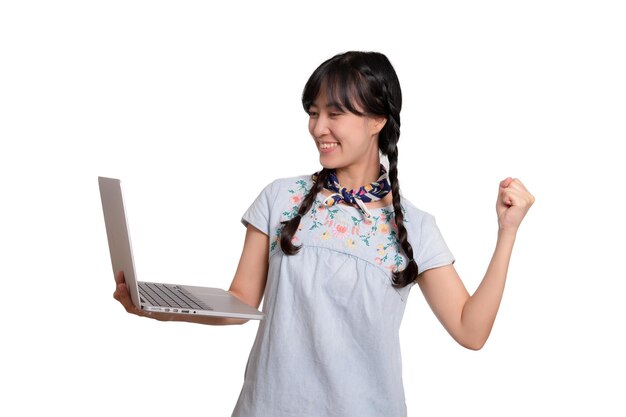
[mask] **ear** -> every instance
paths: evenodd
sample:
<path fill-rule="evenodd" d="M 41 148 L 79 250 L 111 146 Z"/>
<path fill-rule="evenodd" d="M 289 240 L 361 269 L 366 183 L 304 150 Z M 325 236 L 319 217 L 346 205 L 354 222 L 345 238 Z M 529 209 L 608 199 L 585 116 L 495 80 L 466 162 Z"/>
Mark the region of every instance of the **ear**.
<path fill-rule="evenodd" d="M 387 121 L 387 117 L 378 116 L 374 116 L 376 117 L 371 117 L 369 121 L 370 127 L 370 131 L 372 136 L 376 135 L 382 130 L 385 125 Z"/>

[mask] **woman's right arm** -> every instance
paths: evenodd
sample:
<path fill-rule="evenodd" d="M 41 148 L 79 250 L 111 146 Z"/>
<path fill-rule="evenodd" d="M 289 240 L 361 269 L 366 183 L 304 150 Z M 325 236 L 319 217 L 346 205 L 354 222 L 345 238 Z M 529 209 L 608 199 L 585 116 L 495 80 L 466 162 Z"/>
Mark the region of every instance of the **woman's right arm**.
<path fill-rule="evenodd" d="M 248 225 L 241 257 L 234 277 L 230 287 L 229 292 L 245 303 L 258 309 L 262 299 L 267 278 L 269 250 L 269 237 L 252 225 Z M 202 324 L 215 325 L 243 324 L 249 320 L 245 319 L 227 318 L 182 314 L 175 314 L 145 311 L 134 306 L 124 280 L 123 272 L 119 271 L 115 277 L 116 283 L 116 290 L 112 296 L 121 303 L 128 313 L 163 321 L 183 321 Z"/>

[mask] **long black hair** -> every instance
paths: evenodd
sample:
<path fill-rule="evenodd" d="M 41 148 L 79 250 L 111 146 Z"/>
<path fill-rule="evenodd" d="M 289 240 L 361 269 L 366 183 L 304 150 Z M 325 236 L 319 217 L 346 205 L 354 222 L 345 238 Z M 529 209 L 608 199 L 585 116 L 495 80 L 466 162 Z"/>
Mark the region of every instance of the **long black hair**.
<path fill-rule="evenodd" d="M 379 151 L 389 159 L 389 176 L 392 192 L 395 220 L 398 230 L 397 238 L 408 260 L 407 266 L 403 270 L 393 272 L 393 286 L 404 287 L 416 279 L 418 272 L 418 267 L 413 257 L 413 249 L 408 241 L 401 204 L 400 190 L 397 167 L 398 155 L 397 145 L 400 134 L 400 113 L 402 102 L 401 90 L 397 74 L 387 57 L 381 53 L 350 51 L 333 57 L 322 63 L 311 75 L 304 88 L 302 96 L 302 105 L 307 113 L 318 95 L 321 88 L 325 88 L 327 97 L 340 105 L 342 109 L 357 115 L 384 116 L 387 120 L 378 137 Z M 319 174 L 316 181 L 304 199 L 295 217 L 283 223 L 280 240 L 281 248 L 286 255 L 295 255 L 301 248 L 292 244 L 292 239 L 298 228 L 301 219 L 311 207 L 317 195 L 321 190 L 331 170 L 323 169 Z M 359 112 L 356 106 L 364 110 Z"/>

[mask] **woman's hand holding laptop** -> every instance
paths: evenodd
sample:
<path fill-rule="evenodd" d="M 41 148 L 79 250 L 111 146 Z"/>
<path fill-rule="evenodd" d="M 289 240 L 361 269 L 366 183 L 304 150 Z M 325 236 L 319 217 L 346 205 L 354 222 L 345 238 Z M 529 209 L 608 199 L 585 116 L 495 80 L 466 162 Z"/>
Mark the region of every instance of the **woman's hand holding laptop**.
<path fill-rule="evenodd" d="M 119 271 L 115 276 L 116 287 L 113 296 L 124 308 L 127 312 L 138 316 L 145 317 L 162 321 L 183 321 L 187 322 L 211 325 L 222 325 L 243 324 L 249 320 L 244 319 L 228 318 L 205 316 L 195 316 L 183 314 L 176 314 L 141 310 L 134 305 L 125 282 L 123 271 Z"/>

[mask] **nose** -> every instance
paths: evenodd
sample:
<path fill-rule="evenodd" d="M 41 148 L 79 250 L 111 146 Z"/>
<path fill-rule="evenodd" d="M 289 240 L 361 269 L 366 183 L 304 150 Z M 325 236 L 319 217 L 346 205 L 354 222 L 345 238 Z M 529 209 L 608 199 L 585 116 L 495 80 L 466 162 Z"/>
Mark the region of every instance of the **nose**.
<path fill-rule="evenodd" d="M 312 136 L 316 139 L 318 139 L 329 133 L 328 120 L 324 114 L 321 114 L 316 117 L 310 119 L 309 124 L 309 129 Z"/>

